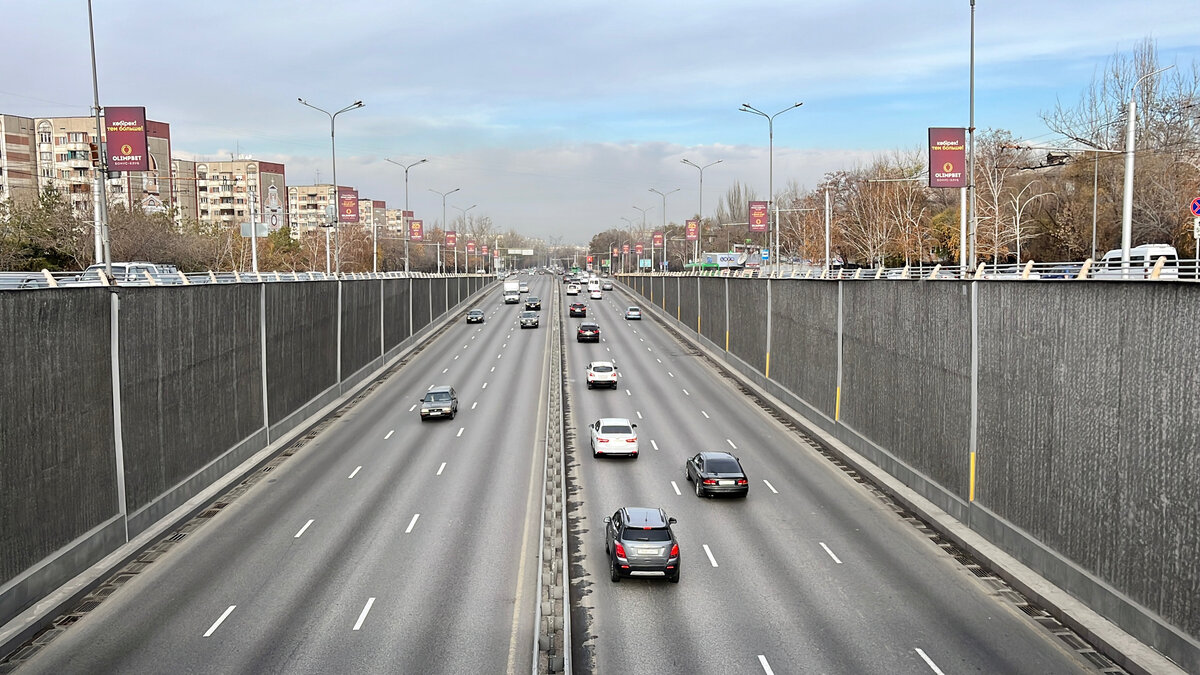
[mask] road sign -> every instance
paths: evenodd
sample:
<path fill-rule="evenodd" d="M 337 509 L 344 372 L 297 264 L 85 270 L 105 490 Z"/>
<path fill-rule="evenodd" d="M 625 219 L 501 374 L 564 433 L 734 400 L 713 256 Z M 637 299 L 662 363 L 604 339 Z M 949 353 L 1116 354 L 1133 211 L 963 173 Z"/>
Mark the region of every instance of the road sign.
<path fill-rule="evenodd" d="M 1200 216 L 1200 198 L 1196 198 L 1191 201 L 1190 209 L 1194 216 Z"/>
<path fill-rule="evenodd" d="M 769 260 L 769 249 L 763 248 L 761 251 L 761 259 L 765 261 Z"/>
<path fill-rule="evenodd" d="M 1200 240 L 1200 216 L 1196 216 L 1193 221 L 1193 231 L 1194 239 Z"/>

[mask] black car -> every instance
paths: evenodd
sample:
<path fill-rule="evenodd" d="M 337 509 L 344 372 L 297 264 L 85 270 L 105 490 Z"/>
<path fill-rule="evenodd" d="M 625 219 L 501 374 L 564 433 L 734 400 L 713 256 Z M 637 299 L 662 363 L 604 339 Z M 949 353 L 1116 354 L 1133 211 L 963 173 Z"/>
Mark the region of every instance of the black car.
<path fill-rule="evenodd" d="M 541 310 L 541 302 L 539 297 L 535 296 L 528 296 L 525 301 L 524 306 L 526 310 Z"/>
<path fill-rule="evenodd" d="M 485 315 L 483 311 L 479 309 L 470 309 L 466 315 L 466 323 L 483 323 Z"/>
<path fill-rule="evenodd" d="M 587 309 L 586 304 L 578 302 L 569 304 L 569 317 L 587 317 Z"/>
<path fill-rule="evenodd" d="M 604 519 L 606 524 L 605 549 L 610 565 L 610 577 L 613 582 L 619 582 L 623 576 L 665 577 L 674 584 L 680 582 L 681 560 L 678 542 L 670 526 L 678 521 L 674 518 L 668 518 L 661 508 L 624 507 Z"/>
<path fill-rule="evenodd" d="M 727 452 L 717 451 L 698 453 L 686 462 L 685 471 L 687 480 L 693 482 L 695 493 L 698 497 L 720 494 L 728 494 L 744 497 L 748 496 L 748 479 L 738 458 Z"/>
<path fill-rule="evenodd" d="M 599 326 L 594 322 L 586 321 L 579 324 L 577 332 L 577 342 L 591 341 L 596 342 L 600 342 L 600 331 Z"/>
<path fill-rule="evenodd" d="M 523 311 L 519 318 L 519 324 L 521 329 L 528 328 L 539 328 L 540 316 L 536 311 Z"/>

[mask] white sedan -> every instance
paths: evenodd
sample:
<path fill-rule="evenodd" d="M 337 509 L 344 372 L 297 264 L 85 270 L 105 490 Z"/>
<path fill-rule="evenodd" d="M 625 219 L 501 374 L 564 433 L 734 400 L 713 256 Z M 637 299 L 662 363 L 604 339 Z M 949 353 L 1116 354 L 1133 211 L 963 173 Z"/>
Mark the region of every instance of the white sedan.
<path fill-rule="evenodd" d="M 635 430 L 637 425 L 632 423 L 626 418 L 602 418 L 589 426 L 590 444 L 594 457 L 613 455 L 628 456 L 636 459 L 638 455 L 638 438 Z"/>
<path fill-rule="evenodd" d="M 587 386 L 589 389 L 599 386 L 610 386 L 615 390 L 618 384 L 617 373 L 617 368 L 611 361 L 593 361 L 588 364 L 587 371 Z"/>

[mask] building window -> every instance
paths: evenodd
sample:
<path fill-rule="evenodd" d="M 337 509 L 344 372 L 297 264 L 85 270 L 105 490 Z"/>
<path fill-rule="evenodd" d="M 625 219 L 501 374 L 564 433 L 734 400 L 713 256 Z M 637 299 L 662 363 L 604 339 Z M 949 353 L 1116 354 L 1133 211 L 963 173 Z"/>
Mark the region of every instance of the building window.
<path fill-rule="evenodd" d="M 86 133 L 82 132 L 69 132 L 69 141 L 73 143 L 84 142 L 89 142 L 89 140 Z"/>
<path fill-rule="evenodd" d="M 42 131 L 38 135 L 39 139 L 39 143 L 48 144 L 52 142 L 51 133 Z"/>

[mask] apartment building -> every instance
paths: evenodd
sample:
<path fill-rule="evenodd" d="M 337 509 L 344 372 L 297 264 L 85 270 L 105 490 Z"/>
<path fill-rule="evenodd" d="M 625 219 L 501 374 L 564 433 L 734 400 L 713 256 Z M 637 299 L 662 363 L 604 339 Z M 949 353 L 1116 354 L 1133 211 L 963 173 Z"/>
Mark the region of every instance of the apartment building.
<path fill-rule="evenodd" d="M 370 232 L 373 227 L 378 227 L 380 236 L 384 234 L 387 226 L 387 213 L 386 202 L 382 200 L 359 199 L 359 224 Z"/>
<path fill-rule="evenodd" d="M 33 119 L 0 114 L 0 202 L 7 199 L 22 200 L 36 197 L 37 192 L 34 128 Z"/>
<path fill-rule="evenodd" d="M 284 164 L 261 161 L 248 158 L 226 161 L 209 161 L 171 160 L 177 223 L 188 219 L 210 226 L 240 227 L 241 223 L 250 222 L 252 214 L 260 222 L 266 223 L 273 231 L 289 225 L 288 211 L 286 204 L 288 197 Z"/>
<path fill-rule="evenodd" d="M 321 227 L 332 225 L 334 203 L 332 183 L 309 185 L 289 186 L 287 190 L 287 211 L 291 219 L 293 236 L 297 237 Z"/>

